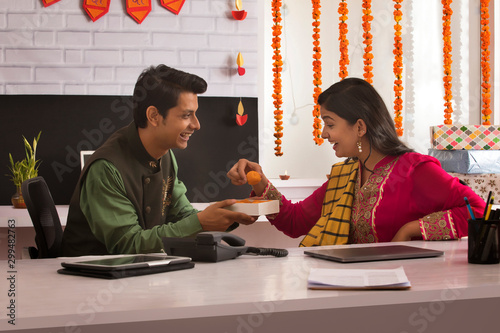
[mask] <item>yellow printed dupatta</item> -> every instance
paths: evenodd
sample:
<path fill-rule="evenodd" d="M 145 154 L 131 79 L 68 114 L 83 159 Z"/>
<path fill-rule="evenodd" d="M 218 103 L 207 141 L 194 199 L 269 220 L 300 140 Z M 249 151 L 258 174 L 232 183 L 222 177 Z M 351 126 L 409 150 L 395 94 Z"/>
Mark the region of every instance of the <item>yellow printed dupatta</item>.
<path fill-rule="evenodd" d="M 348 242 L 351 214 L 355 188 L 359 166 L 358 160 L 349 160 L 344 162 L 333 164 L 328 183 L 322 208 L 322 213 L 320 218 L 301 242 L 299 246 L 304 247 L 327 245 L 344 244 Z"/>

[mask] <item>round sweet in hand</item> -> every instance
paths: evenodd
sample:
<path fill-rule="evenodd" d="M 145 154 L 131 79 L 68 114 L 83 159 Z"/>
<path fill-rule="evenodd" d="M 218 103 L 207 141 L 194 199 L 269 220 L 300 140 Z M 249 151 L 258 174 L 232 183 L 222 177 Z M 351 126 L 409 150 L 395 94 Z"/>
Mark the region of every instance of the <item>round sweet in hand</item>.
<path fill-rule="evenodd" d="M 249 185 L 254 185 L 258 184 L 261 180 L 261 177 L 259 173 L 255 171 L 249 171 L 246 176 L 247 176 L 247 181 Z"/>

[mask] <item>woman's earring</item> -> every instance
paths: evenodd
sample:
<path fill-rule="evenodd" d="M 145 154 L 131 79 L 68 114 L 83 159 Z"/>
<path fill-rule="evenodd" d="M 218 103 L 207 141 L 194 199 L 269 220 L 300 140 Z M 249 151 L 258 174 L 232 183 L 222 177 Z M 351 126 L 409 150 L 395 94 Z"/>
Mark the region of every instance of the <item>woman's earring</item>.
<path fill-rule="evenodd" d="M 360 139 L 356 144 L 359 152 L 360 154 L 362 151 L 362 143 Z"/>

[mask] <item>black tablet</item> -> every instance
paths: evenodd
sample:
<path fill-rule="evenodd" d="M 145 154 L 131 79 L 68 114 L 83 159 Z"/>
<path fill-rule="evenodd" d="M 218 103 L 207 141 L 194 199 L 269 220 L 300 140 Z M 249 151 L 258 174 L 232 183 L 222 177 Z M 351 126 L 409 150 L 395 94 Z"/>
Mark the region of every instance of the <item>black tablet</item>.
<path fill-rule="evenodd" d="M 96 277 L 105 278 L 117 278 L 150 274 L 190 268 L 194 267 L 194 264 L 189 257 L 183 257 L 158 254 L 139 254 L 137 255 L 129 255 L 114 257 L 104 256 L 98 259 L 70 262 L 62 262 L 63 269 L 58 270 L 58 273 L 64 274 Z"/>
<path fill-rule="evenodd" d="M 137 255 L 129 255 L 117 257 L 103 257 L 99 259 L 94 259 L 86 261 L 66 262 L 61 263 L 62 267 L 92 269 L 109 271 L 110 270 L 121 270 L 141 268 L 145 268 L 153 266 L 158 266 L 173 265 L 183 263 L 190 262 L 192 258 L 186 257 L 173 256 L 158 254 L 139 254 Z"/>

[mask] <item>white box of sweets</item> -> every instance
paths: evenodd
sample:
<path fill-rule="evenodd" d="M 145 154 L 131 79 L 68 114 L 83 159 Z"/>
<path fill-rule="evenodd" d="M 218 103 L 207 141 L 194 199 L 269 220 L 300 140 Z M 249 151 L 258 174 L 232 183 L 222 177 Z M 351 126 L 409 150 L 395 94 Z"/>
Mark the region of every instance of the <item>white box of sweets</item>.
<path fill-rule="evenodd" d="M 251 216 L 256 216 L 274 214 L 279 213 L 279 200 L 275 200 L 255 199 L 247 198 L 249 199 L 238 200 L 235 204 L 225 207 L 227 209 L 232 211 L 241 212 Z"/>

